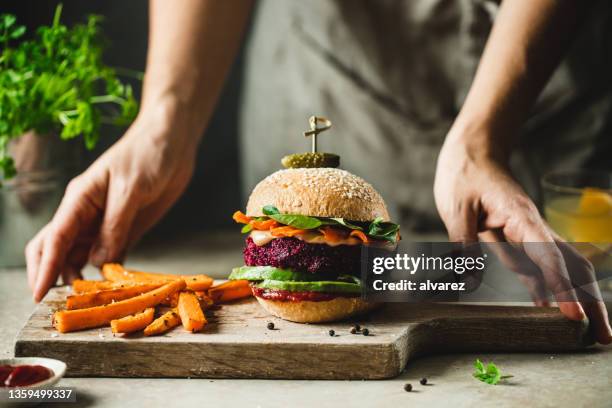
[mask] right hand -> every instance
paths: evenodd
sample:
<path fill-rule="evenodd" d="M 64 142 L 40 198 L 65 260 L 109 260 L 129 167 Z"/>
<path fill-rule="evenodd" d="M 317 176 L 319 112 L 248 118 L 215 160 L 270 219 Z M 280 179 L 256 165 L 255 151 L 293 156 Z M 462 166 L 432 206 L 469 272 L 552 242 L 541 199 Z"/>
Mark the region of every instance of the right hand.
<path fill-rule="evenodd" d="M 450 241 L 472 243 L 480 241 L 493 242 L 507 242 L 521 248 L 505 257 L 512 262 L 504 262 L 510 269 L 519 274 L 520 280 L 525 283 L 537 305 L 548 305 L 547 292 L 553 292 L 562 313 L 568 318 L 574 320 L 590 319 L 597 341 L 606 345 L 612 342 L 612 330 L 605 305 L 601 297 L 592 265 L 576 251 L 552 232 L 540 215 L 537 208 L 513 177 L 507 167 L 504 155 L 492 148 L 487 148 L 486 140 L 491 140 L 476 132 L 464 132 L 459 126 L 451 129 L 438 158 L 434 191 L 437 208 L 447 228 Z M 511 248 L 511 245 L 499 245 L 498 248 Z"/>
<path fill-rule="evenodd" d="M 53 218 L 28 244 L 25 251 L 29 284 L 34 293 L 35 300 L 39 301 L 56 282 L 60 274 L 65 284 L 81 276 L 81 270 L 89 259 L 96 267 L 106 262 L 120 261 L 129 247 L 160 219 L 184 191 L 189 182 L 194 168 L 197 137 L 191 137 L 189 129 L 180 130 L 180 125 L 172 128 L 155 117 L 139 117 L 121 139 L 107 151 L 84 172 L 69 183 L 60 205 Z"/>

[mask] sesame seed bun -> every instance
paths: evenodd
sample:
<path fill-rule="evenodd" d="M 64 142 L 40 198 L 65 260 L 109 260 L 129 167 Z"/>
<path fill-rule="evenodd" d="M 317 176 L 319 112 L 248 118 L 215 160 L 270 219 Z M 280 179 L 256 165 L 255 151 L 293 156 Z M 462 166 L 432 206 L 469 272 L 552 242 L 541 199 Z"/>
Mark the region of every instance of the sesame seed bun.
<path fill-rule="evenodd" d="M 358 297 L 338 297 L 328 301 L 301 301 L 297 302 L 273 300 L 265 299 L 255 296 L 261 306 L 271 314 L 277 317 L 287 320 L 300 323 L 318 323 L 336 321 L 363 314 L 372 310 L 381 305 L 380 304 L 365 301 Z"/>
<path fill-rule="evenodd" d="M 282 213 L 324 217 L 343 218 L 350 221 L 370 221 L 381 216 L 385 221 L 389 221 L 389 215 L 385 204 L 381 196 L 371 185 L 361 178 L 341 169 L 331 168 L 299 168 L 280 170 L 263 179 L 253 190 L 247 204 L 247 216 L 263 216 L 262 208 L 267 205 L 273 205 Z"/>

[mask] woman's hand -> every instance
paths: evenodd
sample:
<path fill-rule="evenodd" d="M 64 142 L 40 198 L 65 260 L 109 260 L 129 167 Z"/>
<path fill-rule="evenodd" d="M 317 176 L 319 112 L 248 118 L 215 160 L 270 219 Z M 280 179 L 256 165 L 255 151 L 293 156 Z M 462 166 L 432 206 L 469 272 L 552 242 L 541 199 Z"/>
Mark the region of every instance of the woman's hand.
<path fill-rule="evenodd" d="M 454 242 L 476 242 L 480 240 L 488 242 L 508 242 L 520 245 L 520 252 L 525 259 L 519 261 L 516 254 L 510 256 L 523 270 L 514 269 L 528 288 L 537 304 L 545 305 L 547 289 L 553 293 L 563 314 L 571 320 L 581 320 L 587 315 L 595 329 L 596 339 L 605 345 L 612 341 L 612 334 L 605 306 L 601 299 L 592 267 L 588 261 L 552 233 L 540 215 L 536 207 L 524 191 L 512 177 L 506 165 L 506 158 L 502 152 L 488 146 L 489 137 L 481 137 L 481 131 L 459 129 L 456 125 L 448 135 L 438 159 L 434 190 L 436 205 L 449 233 L 449 239 Z M 581 288 L 589 287 L 591 294 L 576 291 L 573 282 L 578 282 Z"/>
<path fill-rule="evenodd" d="M 187 186 L 192 174 L 198 137 L 191 137 L 179 126 L 172 128 L 169 123 L 164 123 L 162 115 L 148 117 L 140 116 L 123 137 L 107 151 L 83 173 L 70 182 L 60 205 L 54 217 L 30 242 L 26 248 L 27 269 L 29 284 L 33 291 L 35 300 L 39 301 L 54 284 L 60 274 L 65 284 L 80 276 L 80 272 L 89 259 L 95 265 L 122 259 L 128 247 L 138 240 L 149 228 L 155 224 L 178 198 Z"/>

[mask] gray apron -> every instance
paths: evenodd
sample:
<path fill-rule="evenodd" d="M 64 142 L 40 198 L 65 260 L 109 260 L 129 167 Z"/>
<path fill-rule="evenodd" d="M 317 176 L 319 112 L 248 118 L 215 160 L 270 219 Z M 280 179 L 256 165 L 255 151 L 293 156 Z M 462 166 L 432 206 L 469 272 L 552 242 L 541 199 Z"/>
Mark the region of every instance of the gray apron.
<path fill-rule="evenodd" d="M 332 120 L 334 127 L 319 137 L 319 150 L 341 155 L 341 167 L 363 177 L 374 185 L 387 201 L 392 217 L 402 223 L 402 227 L 422 231 L 440 228 L 441 224 L 434 203 L 432 190 L 436 159 L 446 134 L 459 110 L 470 86 L 498 6 L 490 1 L 468 0 L 262 0 L 257 8 L 247 51 L 240 125 L 242 170 L 245 195 L 262 178 L 280 167 L 280 157 L 290 153 L 309 151 L 310 143 L 300 133 L 307 128 L 307 119 L 311 114 L 324 115 Z M 608 159 L 610 151 L 609 123 L 612 98 L 604 84 L 612 84 L 609 56 L 610 43 L 602 40 L 610 13 L 606 10 L 587 24 L 572 53 L 545 89 L 527 125 L 513 160 L 516 175 L 531 194 L 537 194 L 539 174 L 554 168 L 584 166 L 594 158 L 596 140 L 607 145 Z M 573 61 L 587 64 L 586 69 Z"/>

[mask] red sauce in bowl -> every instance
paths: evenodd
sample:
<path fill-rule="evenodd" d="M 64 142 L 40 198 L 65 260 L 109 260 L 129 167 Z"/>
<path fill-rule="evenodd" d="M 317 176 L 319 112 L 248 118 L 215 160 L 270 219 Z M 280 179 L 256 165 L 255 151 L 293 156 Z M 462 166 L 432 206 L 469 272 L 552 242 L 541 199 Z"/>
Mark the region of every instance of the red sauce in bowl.
<path fill-rule="evenodd" d="M 35 384 L 46 380 L 50 378 L 54 375 L 53 371 L 41 365 L 24 365 L 16 366 L 4 365 L 0 367 L 0 387 L 23 387 Z"/>

